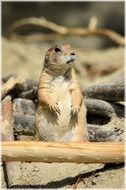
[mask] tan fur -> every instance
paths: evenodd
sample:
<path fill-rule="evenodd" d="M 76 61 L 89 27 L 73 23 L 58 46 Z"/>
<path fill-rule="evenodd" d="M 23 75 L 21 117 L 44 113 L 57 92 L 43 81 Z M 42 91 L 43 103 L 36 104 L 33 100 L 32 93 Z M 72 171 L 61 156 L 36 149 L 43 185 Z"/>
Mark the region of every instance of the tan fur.
<path fill-rule="evenodd" d="M 44 66 L 40 76 L 38 91 L 38 95 L 39 103 L 36 113 L 36 135 L 40 140 L 51 141 L 60 141 L 64 142 L 73 141 L 79 142 L 80 141 L 88 141 L 88 136 L 86 122 L 86 109 L 80 87 L 79 87 L 73 67 L 73 63 L 75 59 L 75 53 L 68 44 L 63 44 L 65 45 L 56 46 L 48 50 L 46 54 L 45 59 Z"/>

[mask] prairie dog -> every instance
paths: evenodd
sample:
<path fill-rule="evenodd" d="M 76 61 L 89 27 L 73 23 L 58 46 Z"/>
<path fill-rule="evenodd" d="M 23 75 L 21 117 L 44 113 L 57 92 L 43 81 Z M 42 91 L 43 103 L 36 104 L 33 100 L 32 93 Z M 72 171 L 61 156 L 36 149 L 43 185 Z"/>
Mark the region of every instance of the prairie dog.
<path fill-rule="evenodd" d="M 40 77 L 38 89 L 38 100 L 39 102 L 36 113 L 36 136 L 40 139 L 38 140 L 48 141 L 67 142 L 72 141 L 79 142 L 88 140 L 88 136 L 86 120 L 86 108 L 84 104 L 84 100 L 78 83 L 76 77 L 73 67 L 73 64 L 76 58 L 75 51 L 71 48 L 69 44 L 65 44 L 59 45 L 53 47 L 48 50 L 45 56 L 44 65 Z"/>

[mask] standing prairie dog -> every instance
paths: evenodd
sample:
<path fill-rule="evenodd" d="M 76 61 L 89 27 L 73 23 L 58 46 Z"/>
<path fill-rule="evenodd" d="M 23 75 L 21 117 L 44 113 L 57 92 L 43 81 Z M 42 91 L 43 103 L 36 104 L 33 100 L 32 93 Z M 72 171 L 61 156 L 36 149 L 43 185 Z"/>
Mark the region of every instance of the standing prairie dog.
<path fill-rule="evenodd" d="M 49 49 L 45 56 L 44 65 L 40 77 L 38 89 L 38 102 L 39 100 L 38 107 L 36 113 L 36 136 L 41 140 L 48 141 L 67 142 L 72 141 L 79 142 L 88 140 L 88 136 L 86 120 L 86 109 L 80 87 L 79 87 L 73 67 L 73 64 L 76 58 L 74 50 L 72 50 L 69 44 L 64 44 L 62 45 L 58 45 Z"/>

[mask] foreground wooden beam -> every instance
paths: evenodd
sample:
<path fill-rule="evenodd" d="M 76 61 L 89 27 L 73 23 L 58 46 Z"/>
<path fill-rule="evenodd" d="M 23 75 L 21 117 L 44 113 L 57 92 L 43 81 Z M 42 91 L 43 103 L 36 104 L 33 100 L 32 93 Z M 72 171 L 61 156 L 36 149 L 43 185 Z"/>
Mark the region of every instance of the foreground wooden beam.
<path fill-rule="evenodd" d="M 25 161 L 46 162 L 63 162 L 84 163 L 119 163 L 124 162 L 124 146 L 123 144 L 115 143 L 92 143 L 88 142 L 80 143 L 56 143 L 38 142 L 32 141 L 28 142 L 24 141 L 14 141 L 12 142 L 3 142 L 1 143 L 2 147 L 2 160 L 5 161 Z"/>

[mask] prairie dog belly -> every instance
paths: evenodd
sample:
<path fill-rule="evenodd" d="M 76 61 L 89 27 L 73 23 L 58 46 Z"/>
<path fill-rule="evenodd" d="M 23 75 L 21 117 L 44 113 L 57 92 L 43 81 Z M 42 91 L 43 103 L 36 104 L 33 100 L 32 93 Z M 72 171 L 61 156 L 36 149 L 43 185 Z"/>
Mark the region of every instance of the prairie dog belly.
<path fill-rule="evenodd" d="M 40 137 L 41 140 L 50 141 L 62 141 L 65 139 L 63 138 L 68 138 L 68 140 L 71 140 L 67 137 L 67 133 L 70 133 L 69 125 L 70 121 L 71 103 L 71 96 L 64 98 L 64 102 L 63 100 L 58 102 L 58 106 L 60 110 L 60 115 L 58 114 L 57 116 L 52 113 L 51 112 L 49 109 L 42 108 L 42 106 L 38 106 L 38 109 L 36 113 L 36 120 L 39 131 Z"/>
<path fill-rule="evenodd" d="M 71 96 L 69 91 L 69 87 L 70 83 L 68 80 L 64 80 L 64 77 L 62 76 L 57 77 L 54 81 L 54 85 L 55 89 L 53 90 L 57 90 L 58 98 L 58 108 L 60 109 L 60 113 L 58 121 L 58 125 L 61 127 L 64 127 L 69 125 L 70 118 L 71 106 Z"/>
<path fill-rule="evenodd" d="M 38 111 L 36 112 L 37 124 L 39 127 L 39 134 L 41 134 L 41 140 L 52 141 L 62 141 L 65 139 L 63 138 L 68 138 L 69 135 L 66 134 L 70 133 L 69 126 L 70 121 L 71 103 L 71 97 L 70 93 L 68 89 L 69 83 L 65 81 L 64 82 L 61 76 L 59 81 L 59 78 L 55 80 L 53 85 L 54 87 L 54 92 L 56 92 L 58 96 L 58 102 L 57 100 L 58 106 L 58 107 L 60 110 L 60 114 L 57 114 L 57 118 L 53 113 L 51 113 L 49 109 L 46 109 L 41 106 L 38 107 Z"/>
<path fill-rule="evenodd" d="M 59 121 L 58 122 L 59 126 L 63 126 L 61 127 L 65 126 L 64 127 L 69 125 L 70 118 L 71 106 L 71 98 L 70 94 L 66 95 L 65 94 L 64 98 L 63 98 L 58 102 L 58 106 L 60 110 Z"/>

